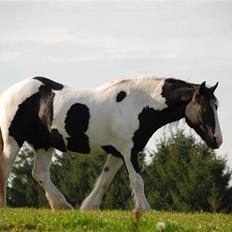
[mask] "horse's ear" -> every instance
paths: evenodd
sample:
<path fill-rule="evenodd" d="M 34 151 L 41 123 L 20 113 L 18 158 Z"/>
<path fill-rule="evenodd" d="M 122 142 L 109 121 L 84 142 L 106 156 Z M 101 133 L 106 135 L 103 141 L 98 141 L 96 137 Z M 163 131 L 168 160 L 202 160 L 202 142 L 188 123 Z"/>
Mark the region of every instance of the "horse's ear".
<path fill-rule="evenodd" d="M 198 93 L 200 94 L 198 95 L 203 95 L 205 93 L 206 85 L 206 81 L 205 81 L 200 85 L 199 89 Z"/>
<path fill-rule="evenodd" d="M 218 81 L 214 86 L 210 87 L 209 89 L 212 94 L 214 93 L 218 85 Z"/>

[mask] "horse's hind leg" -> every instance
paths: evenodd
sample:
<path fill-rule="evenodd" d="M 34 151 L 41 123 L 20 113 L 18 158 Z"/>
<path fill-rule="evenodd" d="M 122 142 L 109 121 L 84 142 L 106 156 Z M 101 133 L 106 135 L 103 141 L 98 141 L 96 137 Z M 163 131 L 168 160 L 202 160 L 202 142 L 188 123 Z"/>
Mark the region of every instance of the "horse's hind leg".
<path fill-rule="evenodd" d="M 7 181 L 11 171 L 13 163 L 20 149 L 20 148 L 17 144 L 13 139 L 13 138 L 8 137 L 4 139 L 1 135 L 2 135 L 0 131 L 1 136 L 0 134 L 0 207 L 6 207 L 7 203 L 6 200 L 6 193 Z M 4 144 L 3 142 L 4 140 Z"/>
<path fill-rule="evenodd" d="M 38 181 L 45 191 L 46 196 L 48 200 L 50 207 L 55 210 L 62 209 L 72 209 L 72 207 L 66 200 L 62 193 L 55 187 L 50 178 L 50 165 L 54 149 L 50 149 L 47 151 L 43 149 L 39 149 L 39 150 L 35 152 L 35 154 L 34 167 L 32 172 L 32 176 Z"/>

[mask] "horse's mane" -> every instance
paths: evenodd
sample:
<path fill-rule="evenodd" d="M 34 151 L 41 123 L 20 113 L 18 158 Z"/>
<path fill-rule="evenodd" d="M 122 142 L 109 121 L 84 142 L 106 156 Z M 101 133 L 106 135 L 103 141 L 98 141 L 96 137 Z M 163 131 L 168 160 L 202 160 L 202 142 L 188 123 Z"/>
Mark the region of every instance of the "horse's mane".
<path fill-rule="evenodd" d="M 168 82 L 172 84 L 174 88 L 195 88 L 195 89 L 199 87 L 200 85 L 201 84 L 196 84 L 188 82 L 178 79 L 173 78 L 169 78 L 168 81 Z M 211 91 L 207 91 L 206 94 L 209 99 L 213 100 L 213 101 L 217 106 L 219 103 L 219 102 L 215 95 L 211 93 L 209 92 Z"/>
<path fill-rule="evenodd" d="M 100 86 L 98 88 L 106 90 L 111 88 L 117 85 L 119 85 L 130 81 L 133 79 L 118 79 L 120 80 L 116 80 L 108 82 L 107 83 Z"/>
<path fill-rule="evenodd" d="M 159 80 L 163 80 L 167 78 L 161 77 L 157 77 L 150 75 L 140 75 L 135 78 L 128 78 L 128 77 L 112 81 L 108 82 L 107 83 L 100 86 L 99 85 L 99 89 L 104 90 L 102 89 L 106 90 L 112 88 L 112 87 L 131 82 L 144 81 Z"/>
<path fill-rule="evenodd" d="M 197 84 L 174 78 L 157 77 L 149 74 L 143 74 L 145 75 L 140 75 L 134 78 L 128 78 L 128 77 L 112 81 L 106 83 L 98 87 L 98 89 L 103 90 L 107 90 L 112 88 L 113 87 L 125 84 L 133 83 L 141 81 L 150 81 L 155 80 L 153 81 L 162 80 L 168 80 L 168 83 L 170 83 L 174 89 L 184 88 L 188 88 L 195 89 L 199 87 L 200 85 L 201 84 Z M 213 100 L 217 105 L 218 103 L 218 99 L 212 94 L 208 94 L 208 97 Z"/>
<path fill-rule="evenodd" d="M 184 88 L 182 87 L 191 88 L 195 88 L 199 87 L 199 84 L 196 84 L 192 83 L 182 80 L 174 78 L 169 78 L 168 81 L 170 83 L 176 88 Z"/>

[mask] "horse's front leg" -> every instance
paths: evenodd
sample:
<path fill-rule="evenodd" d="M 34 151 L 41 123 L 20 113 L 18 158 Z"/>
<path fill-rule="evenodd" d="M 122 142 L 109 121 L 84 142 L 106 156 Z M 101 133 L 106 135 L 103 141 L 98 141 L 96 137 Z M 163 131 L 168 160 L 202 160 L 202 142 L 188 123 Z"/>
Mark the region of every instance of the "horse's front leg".
<path fill-rule="evenodd" d="M 101 174 L 97 181 L 93 190 L 83 202 L 80 208 L 82 210 L 94 210 L 99 209 L 102 201 L 103 196 L 105 192 L 108 188 L 112 181 L 115 175 L 120 168 L 122 166 L 123 162 L 122 158 L 115 157 L 111 155 L 110 155 L 105 164 Z"/>
<path fill-rule="evenodd" d="M 135 203 L 135 208 L 133 209 L 137 212 L 144 211 L 149 211 L 152 209 L 151 208 L 146 198 L 144 191 L 144 183 L 141 175 L 139 171 L 138 163 L 137 154 L 133 154 L 129 153 L 129 150 L 128 153 L 123 152 L 124 161 L 129 174 L 129 178 Z M 127 155 L 130 154 L 132 155 Z"/>

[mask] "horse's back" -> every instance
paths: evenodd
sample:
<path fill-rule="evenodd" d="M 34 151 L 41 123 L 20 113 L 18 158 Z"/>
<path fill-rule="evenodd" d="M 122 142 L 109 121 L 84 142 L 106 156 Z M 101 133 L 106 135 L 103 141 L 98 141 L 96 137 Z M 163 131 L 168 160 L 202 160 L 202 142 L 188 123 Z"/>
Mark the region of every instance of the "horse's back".
<path fill-rule="evenodd" d="M 34 93 L 38 92 L 38 89 L 41 84 L 37 81 L 35 79 L 29 78 L 31 79 L 26 79 L 13 85 L 7 89 L 1 94 L 0 99 L 0 104 L 3 106 L 7 104 L 8 105 L 18 105 L 21 103 L 27 98 L 34 94 Z"/>

